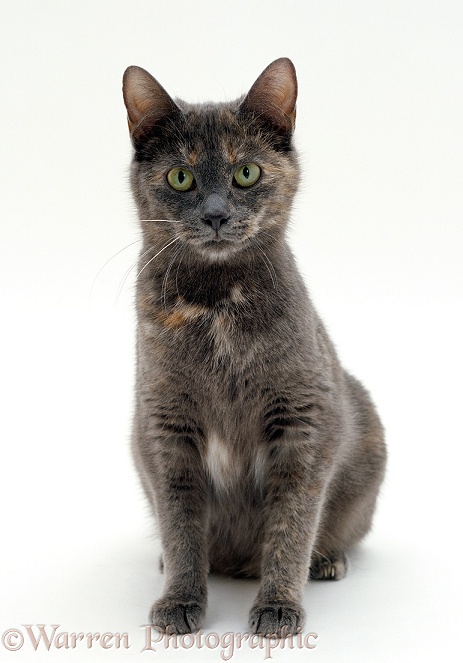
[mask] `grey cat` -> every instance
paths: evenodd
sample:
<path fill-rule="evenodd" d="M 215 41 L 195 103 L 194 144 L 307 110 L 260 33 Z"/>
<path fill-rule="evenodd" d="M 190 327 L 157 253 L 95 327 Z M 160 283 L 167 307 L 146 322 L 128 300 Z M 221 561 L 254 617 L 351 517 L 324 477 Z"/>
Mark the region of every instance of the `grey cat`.
<path fill-rule="evenodd" d="M 130 177 L 145 239 L 140 258 L 136 300 L 138 318 L 136 400 L 133 433 L 133 453 L 142 483 L 158 521 L 162 540 L 165 580 L 164 594 L 153 606 L 149 619 L 161 630 L 184 634 L 201 628 L 206 613 L 208 572 L 260 579 L 260 587 L 249 616 L 252 633 L 289 635 L 303 626 L 302 594 L 307 579 L 340 579 L 347 569 L 346 551 L 369 531 L 386 460 L 382 426 L 367 391 L 341 367 L 331 341 L 310 300 L 284 236 L 299 178 L 298 160 L 292 144 L 297 90 L 296 73 L 290 60 L 281 57 L 266 68 L 245 97 L 231 103 L 194 105 L 172 98 L 147 71 L 131 66 L 124 73 L 123 90 L 134 153 Z"/>

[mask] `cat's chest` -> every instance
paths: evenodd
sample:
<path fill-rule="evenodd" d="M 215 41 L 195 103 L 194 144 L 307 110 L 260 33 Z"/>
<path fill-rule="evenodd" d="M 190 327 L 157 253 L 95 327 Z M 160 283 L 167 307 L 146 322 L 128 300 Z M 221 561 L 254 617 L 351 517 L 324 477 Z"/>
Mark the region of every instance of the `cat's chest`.
<path fill-rule="evenodd" d="M 211 431 L 207 437 L 203 459 L 205 471 L 216 496 L 222 499 L 231 499 L 234 493 L 242 494 L 242 485 L 246 484 L 247 489 L 259 494 L 263 493 L 265 479 L 267 467 L 267 458 L 263 449 L 257 445 L 249 445 L 245 450 L 236 446 L 224 437 L 218 435 L 215 431 Z"/>
<path fill-rule="evenodd" d="M 192 356 L 197 355 L 207 356 L 212 355 L 217 358 L 236 358 L 246 356 L 251 352 L 256 343 L 258 332 L 256 324 L 255 306 L 253 312 L 248 304 L 244 299 L 238 287 L 234 287 L 228 298 L 212 305 L 207 305 L 178 296 L 173 304 L 168 308 L 160 307 L 154 312 L 154 318 L 160 337 L 174 348 L 181 348 Z"/>

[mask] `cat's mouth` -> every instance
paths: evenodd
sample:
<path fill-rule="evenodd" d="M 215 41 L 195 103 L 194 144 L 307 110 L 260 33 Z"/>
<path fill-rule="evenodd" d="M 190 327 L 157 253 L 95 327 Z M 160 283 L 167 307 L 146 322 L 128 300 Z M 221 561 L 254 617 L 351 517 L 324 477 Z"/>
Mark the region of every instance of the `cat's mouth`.
<path fill-rule="evenodd" d="M 219 228 L 215 229 L 202 227 L 197 229 L 184 238 L 201 256 L 211 260 L 223 260 L 232 255 L 244 249 L 246 244 L 256 233 L 256 226 L 245 223 L 235 224 L 229 224 L 224 224 Z"/>
<path fill-rule="evenodd" d="M 216 235 L 209 239 L 204 242 L 204 245 L 209 246 L 213 246 L 215 249 L 220 243 L 224 244 L 229 243 L 230 240 L 227 239 L 217 233 Z"/>
<path fill-rule="evenodd" d="M 205 248 L 209 247 L 215 250 L 222 248 L 228 247 L 236 241 L 236 237 L 225 232 L 221 228 L 209 233 L 205 236 L 200 237 L 201 248 Z"/>
<path fill-rule="evenodd" d="M 196 244 L 196 250 L 205 258 L 212 261 L 217 260 L 222 261 L 226 259 L 237 251 L 239 250 L 239 244 L 231 239 L 225 237 L 220 233 L 217 235 L 204 239 L 200 242 Z"/>

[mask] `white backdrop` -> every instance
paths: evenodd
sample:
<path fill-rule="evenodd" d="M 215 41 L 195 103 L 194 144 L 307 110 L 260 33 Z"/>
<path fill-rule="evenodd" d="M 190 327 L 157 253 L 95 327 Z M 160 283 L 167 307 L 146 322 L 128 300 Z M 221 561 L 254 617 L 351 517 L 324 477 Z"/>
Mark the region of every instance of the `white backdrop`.
<path fill-rule="evenodd" d="M 365 662 L 455 661 L 461 633 L 462 578 L 459 569 L 462 467 L 461 394 L 462 348 L 463 3 L 449 0 L 255 1 L 200 2 L 3 0 L 0 7 L 1 255 L 0 265 L 1 357 L 1 545 L 0 635 L 17 628 L 0 642 L 0 661 L 186 659 L 220 661 L 221 648 L 163 649 L 142 653 L 148 609 L 163 587 L 157 564 L 159 545 L 132 466 L 128 448 L 132 402 L 134 328 L 133 271 L 123 280 L 136 257 L 139 232 L 126 178 L 131 151 L 121 93 L 121 74 L 130 63 L 149 69 L 171 93 L 192 101 L 231 99 L 246 91 L 269 61 L 288 55 L 296 65 L 300 89 L 296 138 L 305 175 L 293 217 L 291 241 L 314 299 L 346 364 L 371 390 L 387 430 L 390 459 L 374 530 L 354 555 L 350 574 L 340 583 L 312 583 L 306 590 L 307 631 L 317 632 L 316 648 L 274 651 L 276 661 Z M 248 611 L 258 586 L 253 582 L 212 579 L 205 633 L 246 632 Z M 34 651 L 24 624 L 60 625 L 59 632 L 129 633 L 130 648 L 104 650 L 100 645 Z M 234 651 L 232 660 L 263 661 L 266 652 L 243 645 Z"/>

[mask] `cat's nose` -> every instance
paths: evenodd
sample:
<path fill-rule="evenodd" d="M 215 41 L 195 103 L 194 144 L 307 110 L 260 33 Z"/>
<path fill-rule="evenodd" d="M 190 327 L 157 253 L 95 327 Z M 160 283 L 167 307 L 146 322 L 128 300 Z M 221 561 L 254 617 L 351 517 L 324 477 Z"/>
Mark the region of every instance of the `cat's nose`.
<path fill-rule="evenodd" d="M 224 224 L 230 218 L 230 211 L 227 203 L 220 195 L 213 193 L 206 198 L 203 205 L 201 217 L 206 224 L 211 225 L 214 230 L 218 231 L 222 224 Z"/>

